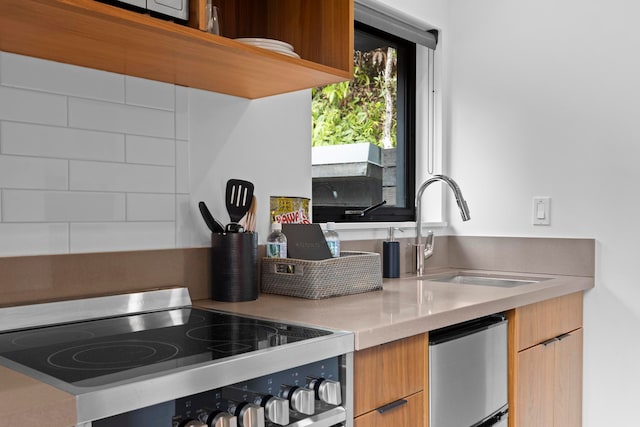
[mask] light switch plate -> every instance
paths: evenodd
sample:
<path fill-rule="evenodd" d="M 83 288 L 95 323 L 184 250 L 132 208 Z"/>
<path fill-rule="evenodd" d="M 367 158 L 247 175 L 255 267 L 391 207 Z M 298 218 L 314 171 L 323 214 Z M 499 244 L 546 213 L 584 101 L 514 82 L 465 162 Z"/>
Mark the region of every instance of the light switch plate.
<path fill-rule="evenodd" d="M 533 225 L 550 225 L 550 207 L 551 197 L 533 197 Z"/>

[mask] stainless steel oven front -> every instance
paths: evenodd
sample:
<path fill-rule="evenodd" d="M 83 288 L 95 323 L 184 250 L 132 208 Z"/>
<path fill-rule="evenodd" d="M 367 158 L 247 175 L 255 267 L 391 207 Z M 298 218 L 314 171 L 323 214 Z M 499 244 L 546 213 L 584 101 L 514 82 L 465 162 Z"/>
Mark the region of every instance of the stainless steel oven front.
<path fill-rule="evenodd" d="M 92 422 L 84 425 L 95 427 L 147 426 L 174 427 L 202 427 L 206 426 L 225 427 L 241 426 L 247 427 L 284 426 L 296 427 L 311 426 L 321 427 L 342 426 L 352 426 L 348 394 L 347 363 L 351 356 L 349 354 L 295 367 L 234 383 L 216 387 L 200 393 L 192 394 L 169 401 Z"/>
<path fill-rule="evenodd" d="M 349 333 L 194 308 L 184 287 L 164 290 L 0 309 L 0 364 L 31 376 L 75 395 L 78 427 L 152 426 L 157 427 L 196 427 L 353 426 L 353 334 Z"/>

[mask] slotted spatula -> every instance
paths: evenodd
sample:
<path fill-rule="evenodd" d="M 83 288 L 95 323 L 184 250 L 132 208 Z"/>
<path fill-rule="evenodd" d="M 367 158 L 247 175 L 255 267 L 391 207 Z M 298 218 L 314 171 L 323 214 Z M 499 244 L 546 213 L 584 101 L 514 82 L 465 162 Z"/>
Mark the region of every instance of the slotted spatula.
<path fill-rule="evenodd" d="M 254 184 L 248 181 L 236 179 L 231 179 L 227 181 L 225 201 L 227 210 L 229 214 L 231 222 L 238 223 L 243 216 L 247 213 L 251 204 L 253 198 Z"/>

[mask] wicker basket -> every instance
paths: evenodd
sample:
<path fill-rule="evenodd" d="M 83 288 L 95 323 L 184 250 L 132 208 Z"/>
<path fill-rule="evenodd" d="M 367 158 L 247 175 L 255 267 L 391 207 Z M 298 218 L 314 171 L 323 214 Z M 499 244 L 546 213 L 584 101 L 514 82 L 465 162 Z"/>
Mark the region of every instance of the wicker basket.
<path fill-rule="evenodd" d="M 317 261 L 286 258 L 262 258 L 261 288 L 262 292 L 311 299 L 319 299 L 368 292 L 382 289 L 382 281 L 380 255 L 376 253 L 366 252 L 341 252 L 341 257 Z"/>

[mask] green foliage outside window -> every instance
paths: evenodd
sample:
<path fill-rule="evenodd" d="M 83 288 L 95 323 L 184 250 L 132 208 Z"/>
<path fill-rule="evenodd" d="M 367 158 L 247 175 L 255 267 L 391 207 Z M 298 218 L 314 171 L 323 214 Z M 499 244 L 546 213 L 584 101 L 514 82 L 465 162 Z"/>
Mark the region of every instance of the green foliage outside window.
<path fill-rule="evenodd" d="M 369 52 L 354 51 L 354 77 L 352 81 L 338 83 L 312 89 L 312 118 L 313 122 L 312 139 L 312 146 L 338 145 L 368 142 L 384 148 L 396 147 L 396 103 L 397 81 L 397 54 L 394 48 L 379 48 Z"/>

